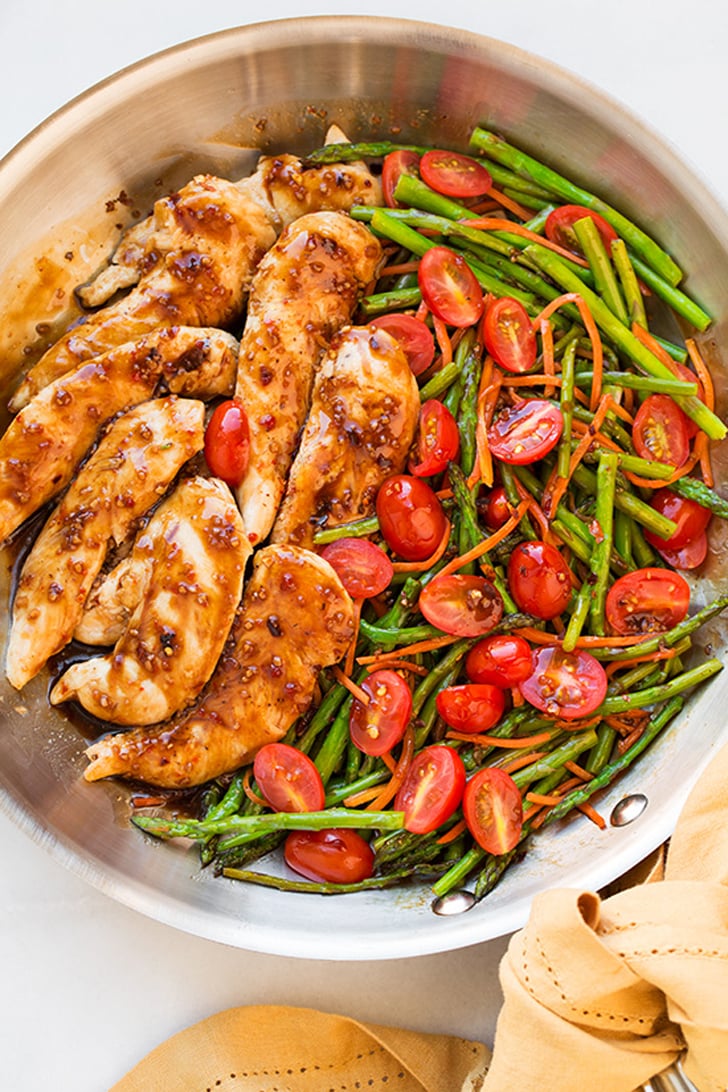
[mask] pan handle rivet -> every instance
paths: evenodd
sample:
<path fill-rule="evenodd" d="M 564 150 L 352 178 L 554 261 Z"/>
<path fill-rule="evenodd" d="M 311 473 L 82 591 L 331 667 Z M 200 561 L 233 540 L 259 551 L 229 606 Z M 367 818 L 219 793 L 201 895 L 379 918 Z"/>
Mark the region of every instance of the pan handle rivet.
<path fill-rule="evenodd" d="M 635 793 L 624 797 L 616 804 L 612 810 L 610 817 L 610 822 L 612 826 L 625 826 L 632 822 L 640 816 L 647 806 L 648 802 L 648 798 L 642 793 Z"/>
<path fill-rule="evenodd" d="M 434 913 L 441 916 L 448 916 L 460 914 L 466 912 L 474 906 L 476 901 L 474 896 L 471 892 L 464 890 L 459 890 L 437 898 L 431 903 L 431 908 Z"/>

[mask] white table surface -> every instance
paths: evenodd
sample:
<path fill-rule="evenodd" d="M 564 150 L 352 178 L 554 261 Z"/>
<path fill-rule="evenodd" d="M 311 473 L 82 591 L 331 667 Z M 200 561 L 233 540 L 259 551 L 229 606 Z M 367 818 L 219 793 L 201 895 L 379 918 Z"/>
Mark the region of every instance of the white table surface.
<path fill-rule="evenodd" d="M 3 865 L 0 874 L 0 1087 L 22 1092 L 98 1092 L 109 1087 L 156 1044 L 183 1027 L 228 1006 L 259 1003 L 304 1005 L 424 1030 L 454 1033 L 491 1042 L 500 1001 L 497 970 L 505 939 L 457 952 L 401 961 L 337 964 L 324 961 L 292 960 L 232 949 L 175 931 L 114 902 L 71 875 L 0 814 Z M 453 0 L 413 0 L 307 5 L 299 0 L 270 0 L 261 9 L 269 19 L 315 14 L 363 14 L 396 16 L 449 24 L 502 39 L 546 57 L 590 80 L 630 107 L 668 140 L 728 206 L 728 145 L 725 134 L 728 81 L 728 12 L 721 0 L 694 0 L 688 5 L 671 0 L 613 0 L 598 4 L 584 0 Z M 229 0 L 127 0 L 113 7 L 102 0 L 0 0 L 0 156 L 64 102 L 119 68 L 173 44 L 247 21 L 251 5 Z"/>

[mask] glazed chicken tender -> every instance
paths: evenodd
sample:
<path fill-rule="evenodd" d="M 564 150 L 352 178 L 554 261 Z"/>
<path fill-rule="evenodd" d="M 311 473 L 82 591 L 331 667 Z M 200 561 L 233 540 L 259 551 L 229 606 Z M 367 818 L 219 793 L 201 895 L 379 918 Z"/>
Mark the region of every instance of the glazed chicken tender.
<path fill-rule="evenodd" d="M 236 394 L 246 410 L 250 431 L 250 459 L 247 472 L 236 494 L 251 542 L 265 540 L 275 519 L 298 438 L 308 412 L 315 371 L 331 337 L 348 322 L 361 292 L 377 271 L 382 258 L 381 246 L 367 228 L 342 213 L 324 212 L 302 216 L 285 231 L 260 264 L 251 289 L 247 319 L 241 343 Z"/>
<path fill-rule="evenodd" d="M 280 739 L 312 702 L 321 668 L 341 660 L 354 634 L 354 606 L 332 567 L 318 555 L 294 546 L 266 546 L 255 554 L 254 569 L 246 587 L 242 607 L 234 625 L 232 636 L 199 706 L 179 722 L 102 737 L 86 750 L 91 763 L 84 774 L 89 781 L 113 775 L 137 779 L 159 787 L 180 788 L 200 784 L 249 762 L 263 744 Z"/>
<path fill-rule="evenodd" d="M 71 639 L 91 587 L 101 569 L 111 544 L 120 545 L 138 521 L 162 496 L 182 465 L 204 445 L 204 402 L 171 396 L 140 405 L 117 419 L 84 466 L 39 535 L 21 571 L 13 608 L 6 664 L 7 678 L 19 690 Z"/>
<path fill-rule="evenodd" d="M 312 547 L 314 532 L 370 515 L 374 509 L 376 493 L 384 479 L 403 470 L 417 427 L 420 405 L 418 386 L 402 348 L 388 333 L 375 327 L 350 327 L 337 336 L 315 379 L 310 411 L 270 541 Z"/>
<path fill-rule="evenodd" d="M 149 399 L 161 381 L 171 392 L 205 398 L 229 393 L 236 372 L 238 343 L 231 335 L 218 330 L 176 327 L 157 329 L 137 341 L 119 346 L 83 365 L 45 387 L 13 420 L 0 441 L 0 541 L 4 540 L 34 512 L 66 486 L 106 422 L 121 411 Z"/>
<path fill-rule="evenodd" d="M 139 601 L 114 649 L 109 654 L 71 665 L 53 689 L 50 696 L 52 705 L 75 698 L 93 715 L 116 724 L 150 724 L 167 719 L 197 697 L 213 671 L 228 634 L 241 597 L 245 564 L 251 551 L 231 490 L 218 479 L 195 478 L 183 480 L 153 515 L 147 527 L 138 535 L 129 561 L 138 571 Z"/>

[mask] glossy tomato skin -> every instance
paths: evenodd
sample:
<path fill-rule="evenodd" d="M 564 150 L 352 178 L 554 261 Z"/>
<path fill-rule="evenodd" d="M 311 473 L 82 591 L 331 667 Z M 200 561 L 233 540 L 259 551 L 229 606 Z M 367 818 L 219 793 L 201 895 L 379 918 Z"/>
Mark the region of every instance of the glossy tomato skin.
<path fill-rule="evenodd" d="M 392 563 L 382 548 L 367 539 L 351 537 L 346 537 L 334 541 L 321 549 L 321 556 L 332 565 L 348 593 L 354 599 L 367 598 L 378 595 L 388 587 L 394 574 Z"/>
<path fill-rule="evenodd" d="M 412 696 L 408 685 L 400 675 L 388 669 L 382 669 L 371 673 L 360 687 L 370 698 L 368 706 L 356 698 L 352 703 L 349 720 L 349 728 L 352 741 L 357 748 L 367 755 L 380 756 L 390 751 L 404 736 L 412 712 Z"/>
<path fill-rule="evenodd" d="M 502 855 L 515 848 L 520 839 L 523 822 L 523 807 L 521 794 L 513 779 L 504 771 L 496 767 L 489 767 L 479 771 L 467 781 L 463 798 L 463 813 L 469 830 L 476 842 L 488 853 Z"/>
<path fill-rule="evenodd" d="M 420 260 L 418 274 L 418 282 L 424 300 L 431 312 L 444 323 L 460 328 L 473 325 L 480 320 L 484 307 L 484 299 L 482 290 L 474 274 L 463 258 L 447 247 L 435 246 L 425 252 Z"/>
<path fill-rule="evenodd" d="M 536 650 L 532 654 L 533 670 L 531 676 L 521 684 L 521 693 L 528 702 L 548 716 L 566 720 L 586 717 L 595 711 L 603 701 L 607 691 L 607 677 L 603 667 L 594 657 L 584 651 L 566 652 L 558 646 L 547 646 Z"/>
<path fill-rule="evenodd" d="M 488 192 L 492 185 L 492 177 L 483 164 L 470 157 L 454 152 L 442 150 L 430 150 L 423 155 L 420 162 L 420 173 L 423 180 L 429 187 L 440 193 L 453 198 L 466 198 L 479 196 Z"/>
<path fill-rule="evenodd" d="M 652 508 L 676 523 L 677 529 L 669 539 L 663 539 L 648 529 L 643 530 L 646 540 L 652 545 L 659 549 L 678 550 L 705 531 L 710 520 L 711 512 L 691 499 L 685 498 L 666 487 L 656 491 L 650 503 Z"/>
<path fill-rule="evenodd" d="M 481 492 L 476 502 L 479 515 L 489 530 L 497 530 L 507 522 L 512 513 L 504 486 L 495 486 L 486 493 Z"/>
<path fill-rule="evenodd" d="M 389 547 L 398 555 L 408 561 L 422 561 L 431 556 L 441 541 L 447 526 L 446 516 L 438 498 L 428 484 L 417 476 L 397 475 L 386 480 L 379 489 L 376 502 L 376 511 L 381 532 Z"/>
<path fill-rule="evenodd" d="M 435 830 L 453 814 L 461 801 L 466 780 L 466 771 L 462 760 L 455 749 L 437 744 L 425 748 L 415 755 L 402 785 L 395 798 L 394 805 L 395 810 L 404 811 L 404 828 L 413 833 L 424 834 Z"/>
<path fill-rule="evenodd" d="M 557 445 L 563 430 L 563 418 L 560 408 L 547 400 L 537 399 L 527 399 L 501 412 L 488 430 L 488 441 L 491 453 L 508 465 L 528 465 L 544 457 Z"/>
<path fill-rule="evenodd" d="M 658 549 L 658 552 L 665 562 L 673 568 L 686 571 L 698 568 L 706 559 L 708 551 L 708 540 L 707 533 L 703 532 L 676 550 L 666 549 Z"/>
<path fill-rule="evenodd" d="M 662 394 L 651 394 L 643 402 L 635 416 L 632 432 L 633 441 L 637 454 L 645 459 L 666 463 L 679 468 L 685 463 L 690 453 L 690 439 L 687 424 L 688 418 L 670 396 Z"/>
<path fill-rule="evenodd" d="M 497 625 L 503 615 L 503 601 L 495 586 L 482 576 L 466 574 L 449 574 L 436 577 L 423 588 L 419 600 L 419 608 L 426 620 L 446 633 L 463 637 L 474 637 L 483 635 Z"/>
<path fill-rule="evenodd" d="M 571 573 L 559 550 L 547 543 L 538 540 L 519 543 L 512 551 L 508 566 L 508 582 L 513 597 L 521 610 L 543 620 L 554 618 L 566 608 L 572 595 Z"/>
<path fill-rule="evenodd" d="M 459 732 L 466 734 L 485 733 L 496 725 L 503 714 L 505 706 L 505 696 L 502 688 L 490 684 L 469 683 L 444 688 L 436 695 L 436 705 L 438 713 L 447 724 Z"/>
<path fill-rule="evenodd" d="M 419 424 L 416 442 L 417 456 L 415 460 L 410 460 L 409 467 L 410 473 L 418 477 L 427 477 L 439 474 L 447 468 L 448 463 L 457 457 L 460 445 L 459 429 L 456 420 L 448 408 L 440 400 L 430 399 L 423 403 L 420 410 Z"/>
<path fill-rule="evenodd" d="M 509 297 L 501 297 L 489 304 L 486 310 L 483 326 L 483 335 L 486 347 L 496 363 L 510 372 L 520 374 L 529 372 L 536 362 L 537 344 L 530 318 L 522 304 L 518 301 Z"/>
<path fill-rule="evenodd" d="M 578 255 L 582 253 L 580 245 L 573 229 L 573 224 L 578 220 L 587 217 L 592 219 L 599 232 L 608 254 L 610 254 L 612 241 L 618 238 L 617 232 L 603 217 L 587 208 L 579 205 L 564 205 L 550 213 L 545 223 L 544 230 L 546 237 L 552 242 Z"/>
<path fill-rule="evenodd" d="M 242 403 L 234 399 L 223 402 L 215 408 L 206 429 L 204 440 L 204 453 L 206 461 L 212 473 L 232 487 L 239 485 L 243 480 L 248 466 L 250 442 L 248 418 Z"/>
<path fill-rule="evenodd" d="M 407 358 L 412 373 L 417 376 L 423 373 L 433 362 L 436 353 L 434 337 L 426 323 L 412 314 L 392 312 L 378 316 L 370 321 L 369 325 L 386 331 L 398 341 Z"/>
<path fill-rule="evenodd" d="M 296 872 L 313 881 L 332 883 L 356 883 L 369 878 L 374 871 L 374 854 L 368 843 L 354 830 L 336 828 L 332 829 L 309 831 L 293 831 L 287 837 L 284 849 L 285 862 Z"/>
<path fill-rule="evenodd" d="M 655 567 L 646 567 L 625 574 L 617 579 L 608 591 L 605 607 L 606 619 L 613 632 L 624 635 L 664 632 L 679 624 L 687 615 L 690 598 L 690 589 L 685 579 L 675 572 Z"/>
<path fill-rule="evenodd" d="M 258 752 L 254 760 L 253 773 L 260 792 L 273 810 L 285 812 L 304 812 L 321 810 L 324 806 L 325 792 L 320 773 L 311 759 L 296 748 L 284 743 L 277 742 L 264 745 Z"/>
<path fill-rule="evenodd" d="M 467 655 L 465 663 L 465 673 L 472 682 L 488 684 L 508 689 L 518 685 L 531 675 L 532 669 L 531 647 L 524 638 L 509 633 L 485 638 L 474 646 Z"/>
<path fill-rule="evenodd" d="M 400 207 L 394 196 L 394 191 L 400 176 L 404 173 L 418 175 L 419 157 L 414 151 L 400 149 L 390 153 L 383 159 L 382 174 L 382 187 L 385 204 L 389 207 Z"/>

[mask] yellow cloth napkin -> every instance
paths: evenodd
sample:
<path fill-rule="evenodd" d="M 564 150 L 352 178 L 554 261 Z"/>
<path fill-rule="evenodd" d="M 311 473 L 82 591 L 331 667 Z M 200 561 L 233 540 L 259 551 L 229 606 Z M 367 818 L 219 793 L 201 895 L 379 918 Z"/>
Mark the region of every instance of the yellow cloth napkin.
<path fill-rule="evenodd" d="M 492 1060 L 483 1044 L 377 1025 L 312 1010 L 272 1006 L 254 1006 L 227 1010 L 177 1035 L 153 1051 L 111 1092 L 349 1092 L 354 1089 L 406 1092 L 624 1092 L 632 1092 L 684 1054 L 684 1069 L 701 1092 L 724 1092 L 728 1087 L 728 751 L 726 747 L 712 762 L 689 797 L 671 841 L 664 878 L 621 891 L 603 901 L 592 892 L 553 890 L 536 897 L 527 926 L 513 937 L 500 968 L 505 1000 L 498 1022 Z"/>

